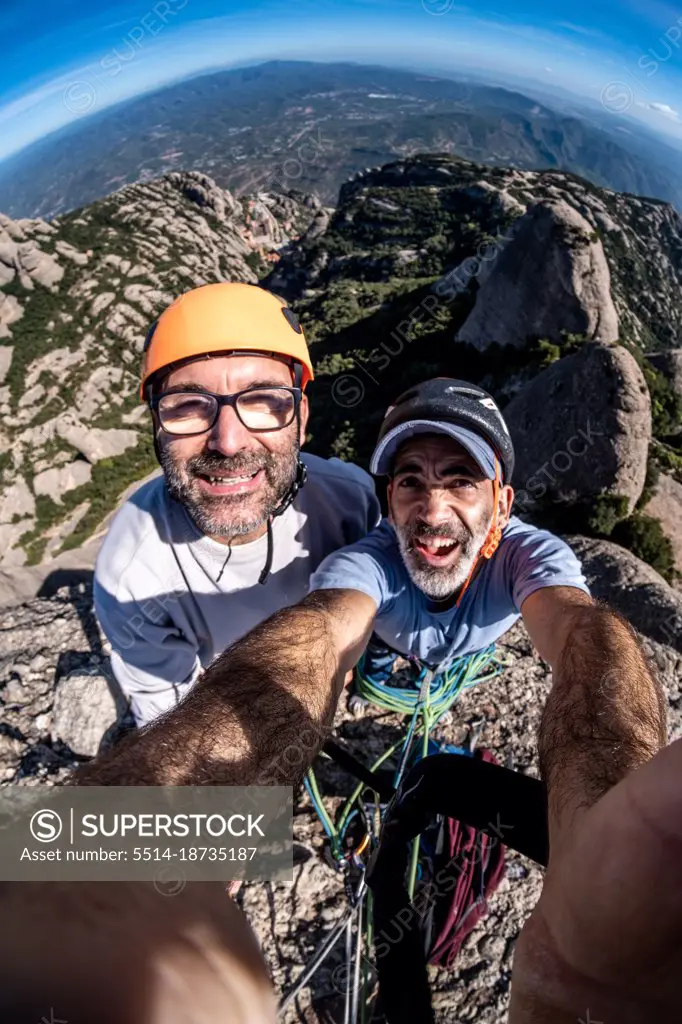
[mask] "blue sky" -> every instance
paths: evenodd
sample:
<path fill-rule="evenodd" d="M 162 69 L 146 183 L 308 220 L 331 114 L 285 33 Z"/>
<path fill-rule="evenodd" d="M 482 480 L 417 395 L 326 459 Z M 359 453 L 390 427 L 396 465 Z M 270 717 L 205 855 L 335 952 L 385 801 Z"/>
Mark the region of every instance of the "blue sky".
<path fill-rule="evenodd" d="M 29 0 L 4 0 L 0 12 L 0 33 L 5 42 L 0 71 L 0 159 L 55 129 L 119 101 L 202 71 L 272 59 L 352 60 L 401 67 L 478 70 L 495 76 L 502 73 L 540 80 L 602 105 L 610 113 L 635 117 L 657 131 L 682 140 L 682 6 L 675 7 L 667 0 L 564 0 L 553 4 L 539 0 L 492 0 L 494 6 L 471 6 L 451 0 L 130 0 L 124 2 L 69 0 L 47 5 Z"/>

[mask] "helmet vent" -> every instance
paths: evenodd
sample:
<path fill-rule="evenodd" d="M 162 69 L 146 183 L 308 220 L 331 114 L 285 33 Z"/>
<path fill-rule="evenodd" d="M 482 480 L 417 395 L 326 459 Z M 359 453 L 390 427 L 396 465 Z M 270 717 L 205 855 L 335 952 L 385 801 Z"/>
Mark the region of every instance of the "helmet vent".
<path fill-rule="evenodd" d="M 155 320 L 148 331 L 144 341 L 143 348 L 143 353 L 147 351 L 148 349 L 155 331 L 159 320 Z"/>
<path fill-rule="evenodd" d="M 299 334 L 302 334 L 302 329 L 298 317 L 294 311 L 288 307 L 284 306 L 281 311 L 287 321 L 294 331 Z"/>

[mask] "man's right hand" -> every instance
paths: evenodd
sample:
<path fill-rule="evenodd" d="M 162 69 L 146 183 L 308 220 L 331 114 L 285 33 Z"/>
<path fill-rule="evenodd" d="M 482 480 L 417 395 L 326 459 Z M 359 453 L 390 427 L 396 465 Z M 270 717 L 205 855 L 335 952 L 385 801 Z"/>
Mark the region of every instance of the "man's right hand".
<path fill-rule="evenodd" d="M 71 781 L 77 785 L 296 785 L 310 766 L 328 734 L 346 678 L 367 645 L 376 615 L 376 603 L 361 591 L 332 589 L 311 592 L 300 604 L 280 610 L 226 650 L 206 670 L 179 705 L 75 773 Z"/>

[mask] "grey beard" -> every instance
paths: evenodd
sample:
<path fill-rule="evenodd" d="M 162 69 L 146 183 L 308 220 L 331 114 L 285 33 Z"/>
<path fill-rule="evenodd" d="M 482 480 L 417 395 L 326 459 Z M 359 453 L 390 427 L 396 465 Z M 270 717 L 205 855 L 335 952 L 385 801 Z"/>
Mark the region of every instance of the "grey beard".
<path fill-rule="evenodd" d="M 461 544 L 460 556 L 456 565 L 451 568 L 441 568 L 423 565 L 418 562 L 419 557 L 414 551 L 411 545 L 414 531 L 407 532 L 396 529 L 396 533 L 402 558 L 412 582 L 428 597 L 434 600 L 443 600 L 451 596 L 463 585 L 470 573 L 487 535 L 488 528 L 485 522 L 475 533 L 463 538 L 459 530 L 457 535 L 449 534 Z"/>
<path fill-rule="evenodd" d="M 160 448 L 160 458 L 169 491 L 172 497 L 184 506 L 197 527 L 205 535 L 230 539 L 247 535 L 265 525 L 292 485 L 296 475 L 300 445 L 296 442 L 288 456 L 267 452 L 252 453 L 244 452 L 233 457 L 205 454 L 192 458 L 180 469 L 167 448 Z M 244 502 L 244 495 L 229 495 L 213 498 L 196 498 L 192 485 L 196 472 L 226 471 L 236 474 L 264 469 L 267 485 L 258 513 L 247 519 L 239 514 Z"/>

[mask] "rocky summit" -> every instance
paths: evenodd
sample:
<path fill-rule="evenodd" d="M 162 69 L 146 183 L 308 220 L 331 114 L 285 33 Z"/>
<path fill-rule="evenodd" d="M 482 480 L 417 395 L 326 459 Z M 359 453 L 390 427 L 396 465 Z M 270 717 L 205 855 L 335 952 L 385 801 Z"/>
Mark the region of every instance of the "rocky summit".
<path fill-rule="evenodd" d="M 605 190 L 565 173 L 492 168 L 448 156 L 416 156 L 363 172 L 345 183 L 333 208 L 300 193 L 261 193 L 237 199 L 202 173 L 172 172 L 50 221 L 0 219 L 0 602 L 4 604 L 0 648 L 0 782 L 39 786 L 61 781 L 81 762 L 115 742 L 131 724 L 111 673 L 110 652 L 93 614 L 91 569 L 109 514 L 156 467 L 146 417 L 137 395 L 140 352 L 149 323 L 172 297 L 198 284 L 221 280 L 260 281 L 287 299 L 302 317 L 315 365 L 307 448 L 366 464 L 384 409 L 410 383 L 439 374 L 475 380 L 494 394 L 503 408 L 518 451 L 516 514 L 561 531 L 580 557 L 594 594 L 624 614 L 638 631 L 667 692 L 672 737 L 682 735 L 682 391 L 680 379 L 682 316 L 682 222 L 671 206 Z M 259 935 L 277 988 L 290 986 L 344 909 L 343 879 L 324 862 L 322 830 L 305 794 L 299 794 L 295 818 L 295 884 L 246 884 L 238 897 Z M 489 913 L 469 936 L 453 971 L 432 971 L 437 1020 L 504 1024 L 514 942 L 541 889 L 542 873 L 519 857 L 510 857 L 505 881 L 490 901 Z M 506 668 L 496 680 L 466 693 L 439 727 L 439 737 L 460 745 L 475 736 L 504 763 L 537 773 L 536 733 L 551 676 L 519 624 L 498 645 Z M 339 949 L 290 1008 L 285 1021 L 331 1022 L 342 1014 L 343 968 Z M 398 719 L 372 712 L 357 720 L 341 702 L 335 728 L 363 760 L 385 750 Z M 332 807 L 348 789 L 348 780 L 320 765 L 320 777 Z"/>

